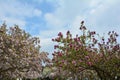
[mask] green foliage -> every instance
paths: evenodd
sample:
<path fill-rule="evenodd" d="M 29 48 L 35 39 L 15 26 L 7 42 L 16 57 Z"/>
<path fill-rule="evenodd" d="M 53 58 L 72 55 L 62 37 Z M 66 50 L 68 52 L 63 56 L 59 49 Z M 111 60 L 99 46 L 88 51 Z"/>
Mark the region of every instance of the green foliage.
<path fill-rule="evenodd" d="M 70 79 L 70 78 L 74 80 L 77 78 L 79 80 L 87 79 L 94 80 L 92 79 L 100 80 L 98 79 L 105 80 L 119 80 L 120 76 L 120 45 L 117 41 L 118 34 L 116 32 L 112 31 L 108 33 L 108 40 L 104 40 L 107 38 L 101 37 L 94 31 L 88 31 L 84 25 L 84 21 L 81 22 L 80 30 L 82 31 L 82 35 L 76 35 L 76 37 L 72 37 L 72 35 L 69 30 L 68 32 L 67 30 L 66 37 L 60 32 L 57 38 L 51 40 L 53 41 L 58 43 L 58 44 L 54 46 L 55 50 L 53 54 L 53 58 L 51 63 L 50 60 L 47 56 L 47 52 L 40 52 L 40 42 L 39 38 L 35 37 L 33 37 L 29 34 L 22 30 L 16 25 L 7 29 L 7 28 L 6 24 L 3 24 L 0 28 L 0 79 L 5 80 L 13 80 L 17 78 L 22 78 L 26 79 L 27 78 L 32 78 L 30 79 L 36 78 L 42 75 L 41 79 L 45 77 L 45 78 L 48 77 L 54 80 L 63 80 Z M 48 64 L 43 68 L 42 62 L 43 63 Z"/>
<path fill-rule="evenodd" d="M 81 24 L 80 29 L 83 33 L 83 34 L 79 36 L 77 34 L 75 38 L 73 38 L 69 30 L 66 34 L 66 36 L 65 38 L 61 32 L 59 33 L 57 38 L 51 40 L 59 43 L 53 47 L 57 50 L 53 53 L 53 60 L 54 66 L 58 67 L 58 70 L 61 69 L 61 71 L 66 71 L 66 73 L 64 77 L 72 77 L 73 79 L 78 78 L 81 80 L 82 79 L 88 78 L 92 80 L 94 78 L 98 79 L 99 78 L 102 80 L 114 80 L 119 77 L 120 69 L 120 65 L 119 67 L 120 61 L 120 45 L 117 41 L 118 34 L 117 33 L 113 31 L 108 33 L 108 41 L 105 41 L 105 38 L 103 37 L 98 36 L 95 31 L 91 31 L 87 30 L 85 26 L 84 25 L 84 21 L 82 21 Z M 87 73 L 89 72 L 90 74 Z M 96 38 L 97 37 L 99 38 Z M 92 74 L 93 73 L 95 74 Z"/>

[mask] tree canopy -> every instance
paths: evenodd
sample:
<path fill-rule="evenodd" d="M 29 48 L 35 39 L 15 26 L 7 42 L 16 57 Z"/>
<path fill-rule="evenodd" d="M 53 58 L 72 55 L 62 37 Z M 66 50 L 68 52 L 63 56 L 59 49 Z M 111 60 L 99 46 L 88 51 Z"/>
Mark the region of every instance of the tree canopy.
<path fill-rule="evenodd" d="M 58 44 L 54 46 L 55 50 L 53 54 L 53 60 L 54 66 L 56 66 L 58 68 L 59 72 L 63 72 L 65 73 L 64 78 L 68 76 L 68 77 L 72 77 L 73 79 L 77 78 L 81 80 L 87 78 L 91 80 L 95 79 L 108 80 L 115 80 L 120 78 L 120 45 L 117 41 L 118 34 L 114 31 L 110 31 L 108 34 L 108 38 L 107 41 L 105 37 L 101 37 L 100 35 L 95 32 L 97 31 L 91 31 L 87 30 L 87 29 L 84 24 L 84 21 L 81 22 L 80 30 L 82 31 L 82 35 L 76 35 L 76 37 L 72 37 L 72 35 L 69 30 L 68 32 L 67 30 L 66 36 L 65 38 L 61 31 L 60 33 L 59 31 L 58 37 L 54 39 L 51 40 L 58 43 Z"/>
<path fill-rule="evenodd" d="M 47 57 L 48 53 L 46 52 L 40 52 L 40 39 L 37 37 L 33 37 L 28 33 L 21 29 L 20 29 L 18 25 L 16 25 L 12 27 L 8 27 L 4 24 L 0 26 L 0 79 L 5 80 L 13 80 L 17 78 L 37 78 L 39 77 L 47 79 L 51 78 L 53 80 L 63 80 L 70 79 L 77 80 L 75 79 L 81 80 L 85 79 L 96 80 L 119 80 L 120 78 L 120 45 L 118 41 L 117 40 L 118 34 L 114 31 L 109 31 L 107 37 L 102 36 L 102 37 L 95 31 L 93 31 L 87 30 L 86 26 L 84 25 L 84 21 L 82 21 L 80 27 L 80 31 L 82 31 L 81 35 L 76 34 L 75 38 L 70 31 L 67 31 L 65 36 L 62 32 L 58 32 L 58 37 L 54 39 L 52 39 L 53 42 L 57 42 L 57 43 L 54 47 L 55 52 L 54 50 L 52 61 Z M 43 66 L 43 63 L 47 65 Z"/>
<path fill-rule="evenodd" d="M 44 62 L 48 62 L 49 60 L 46 53 L 44 52 L 40 52 L 40 39 L 37 37 L 31 37 L 30 34 L 27 33 L 23 30 L 19 28 L 20 27 L 16 25 L 13 27 L 9 27 L 8 30 L 6 24 L 3 24 L 0 28 L 0 79 L 11 79 L 13 80 L 15 78 L 24 78 L 22 77 L 28 78 L 26 77 L 31 78 L 35 78 L 41 75 L 42 69 L 42 63 Z"/>

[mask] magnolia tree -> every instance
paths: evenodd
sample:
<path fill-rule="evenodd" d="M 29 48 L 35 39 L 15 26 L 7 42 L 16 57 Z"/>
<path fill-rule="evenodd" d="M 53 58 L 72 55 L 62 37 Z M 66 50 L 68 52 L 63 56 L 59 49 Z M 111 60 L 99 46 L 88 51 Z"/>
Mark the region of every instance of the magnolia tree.
<path fill-rule="evenodd" d="M 4 23 L 0 28 L 0 79 L 12 79 L 12 80 L 16 78 L 35 78 L 39 76 L 40 76 L 40 74 L 42 70 L 42 63 L 45 62 L 49 62 L 49 60 L 46 53 L 45 52 L 41 52 L 40 54 L 40 43 L 39 45 L 40 41 L 39 38 L 35 37 L 31 37 L 29 34 L 22 30 L 16 25 L 14 27 L 10 27 L 8 30 L 7 27 Z"/>
<path fill-rule="evenodd" d="M 117 41 L 118 34 L 116 32 L 112 31 L 108 33 L 108 40 L 105 39 L 107 38 L 102 37 L 94 31 L 88 31 L 84 25 L 84 21 L 81 22 L 80 30 L 82 31 L 82 35 L 76 35 L 76 37 L 72 37 L 72 35 L 69 30 L 68 32 L 67 30 L 66 37 L 60 32 L 59 33 L 57 38 L 51 40 L 53 41 L 58 43 L 58 44 L 54 46 L 55 50 L 53 54 L 53 66 L 57 67 L 57 69 L 59 72 L 60 73 L 62 72 L 64 78 L 68 76 L 70 79 L 70 77 L 74 79 L 77 78 L 81 80 L 87 78 L 93 80 L 93 79 L 110 80 L 115 80 L 119 79 L 120 75 L 120 45 Z"/>

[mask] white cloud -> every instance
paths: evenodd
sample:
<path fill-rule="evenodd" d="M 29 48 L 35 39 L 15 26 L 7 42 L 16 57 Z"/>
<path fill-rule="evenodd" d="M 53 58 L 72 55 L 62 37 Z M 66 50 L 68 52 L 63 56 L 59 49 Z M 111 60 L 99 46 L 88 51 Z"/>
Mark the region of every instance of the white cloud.
<path fill-rule="evenodd" d="M 57 1 L 59 6 L 58 7 L 53 13 L 48 13 L 46 14 L 50 14 L 52 17 L 46 20 L 46 22 L 53 25 L 53 26 L 57 26 L 54 24 L 57 24 L 59 22 L 60 24 L 64 24 L 60 27 L 62 28 L 62 26 L 65 26 L 67 24 L 74 24 L 75 21 L 74 21 L 77 16 L 82 16 L 78 19 L 79 21 L 83 19 L 87 21 L 89 21 L 93 19 L 95 22 L 94 21 L 95 25 L 97 21 L 98 24 L 97 17 L 98 19 L 100 15 L 100 17 L 103 16 L 104 16 L 104 18 L 108 17 L 108 16 L 113 18 L 114 20 L 114 17 L 110 16 L 108 15 L 110 14 L 112 14 L 112 12 L 108 12 L 110 13 L 106 12 L 111 9 L 117 4 L 119 3 L 117 2 L 120 2 L 120 1 L 115 1 L 111 0 L 112 1 L 106 0 L 107 1 L 97 0 L 93 0 L 89 1 L 85 0 L 85 1 L 80 0 L 76 0 L 73 2 L 72 0 L 66 1 L 59 0 Z M 116 5 L 116 11 L 118 7 Z M 109 14 L 107 15 L 103 15 L 105 14 Z M 81 18 L 82 17 L 84 18 Z"/>
<path fill-rule="evenodd" d="M 38 3 L 42 3 L 44 1 L 42 0 L 31 0 Z"/>
<path fill-rule="evenodd" d="M 51 26 L 55 28 L 61 27 L 63 23 L 61 23 L 60 19 L 55 16 L 54 14 L 50 13 L 46 13 L 45 15 L 45 19 L 47 23 L 48 26 Z"/>
<path fill-rule="evenodd" d="M 86 26 L 87 24 L 88 29 L 92 30 L 96 30 L 98 32 L 102 35 L 102 33 L 107 33 L 107 31 L 112 30 L 114 30 L 120 33 L 120 29 L 119 31 L 118 26 L 120 26 L 119 21 L 120 23 L 120 18 L 119 14 L 120 12 L 119 5 L 120 1 L 116 0 L 104 0 L 106 1 L 100 0 L 77 0 L 73 1 L 73 0 L 66 1 L 61 0 L 57 0 L 57 5 L 58 5 L 55 11 L 51 13 L 47 13 L 45 14 L 45 18 L 48 29 L 49 29 L 54 32 L 55 31 L 61 30 L 61 32 L 65 33 L 67 30 L 68 29 L 73 33 L 71 34 L 75 34 L 79 33 L 79 29 L 80 21 L 85 20 Z M 47 34 L 53 36 L 58 35 L 54 33 L 54 34 Z M 53 1 L 53 6 L 55 4 L 55 1 Z M 50 33 L 49 32 L 47 29 L 46 32 Z M 51 1 L 52 4 L 52 0 L 47 0 L 50 1 Z M 70 26 L 65 26 L 68 25 Z M 58 30 L 55 29 L 57 28 Z M 45 32 L 44 30 L 43 32 Z M 117 27 L 114 27 L 115 26 Z"/>
<path fill-rule="evenodd" d="M 42 11 L 38 9 L 34 9 L 33 14 L 36 16 L 41 16 L 42 12 Z"/>
<path fill-rule="evenodd" d="M 9 17 L 5 17 L 1 19 L 3 23 L 4 20 L 6 23 L 7 24 L 10 26 L 13 26 L 15 24 L 19 25 L 22 29 L 24 25 L 25 27 L 26 22 L 23 20 L 22 20 L 15 18 Z"/>
<path fill-rule="evenodd" d="M 52 39 L 50 38 L 43 38 L 39 39 L 41 40 L 41 45 L 40 43 L 41 47 L 40 51 L 43 52 L 41 51 L 49 52 L 49 58 L 50 58 L 54 57 L 51 55 L 53 52 L 54 47 L 52 47 L 56 44 L 50 40 Z"/>
<path fill-rule="evenodd" d="M 41 44 L 40 42 L 41 46 L 41 51 L 45 51 L 50 52 L 52 48 L 53 49 L 55 47 L 52 47 L 53 45 L 54 44 L 51 40 L 51 38 L 40 38 L 41 40 Z M 52 44 L 52 46 L 50 45 Z"/>
<path fill-rule="evenodd" d="M 5 19 L 10 25 L 13 24 L 18 24 L 22 26 L 25 26 L 27 22 L 25 19 L 26 18 L 35 17 L 41 17 L 41 15 L 45 15 L 42 17 L 44 17 L 46 30 L 40 31 L 39 34 L 41 40 L 41 44 L 43 49 L 50 49 L 48 50 L 49 52 L 52 48 L 53 50 L 53 43 L 51 42 L 51 38 L 55 38 L 53 37 L 57 36 L 58 32 L 63 32 L 64 35 L 66 31 L 69 30 L 75 35 L 75 34 L 79 33 L 79 28 L 80 22 L 81 20 L 85 20 L 86 24 L 89 29 L 96 30 L 101 33 L 103 33 L 110 30 L 115 30 L 120 33 L 120 28 L 119 30 L 120 22 L 120 15 L 119 17 L 120 10 L 119 6 L 120 2 L 119 0 L 81 0 L 68 0 L 70 1 L 64 0 L 46 0 L 47 4 L 51 3 L 49 4 L 55 5 L 55 9 L 56 8 L 53 12 L 49 12 L 44 14 L 40 9 L 36 8 L 32 5 L 26 3 L 22 3 L 17 0 L 6 0 L 6 3 L 4 0 L 0 0 L 0 20 L 4 21 Z M 44 1 L 42 0 L 34 0 L 32 1 L 41 3 Z"/>
<path fill-rule="evenodd" d="M 27 22 L 26 19 L 27 18 L 36 17 L 34 16 L 40 17 L 42 13 L 42 11 L 41 10 L 34 7 L 34 6 L 27 3 L 20 2 L 17 0 L 8 1 L 10 0 L 3 1 L 5 0 L 0 0 L 0 19 L 1 21 L 5 21 L 10 24 L 17 24 L 21 26 L 25 26 Z"/>
<path fill-rule="evenodd" d="M 102 3 L 102 1 L 100 0 L 91 0 L 90 5 L 90 7 L 95 7 Z"/>

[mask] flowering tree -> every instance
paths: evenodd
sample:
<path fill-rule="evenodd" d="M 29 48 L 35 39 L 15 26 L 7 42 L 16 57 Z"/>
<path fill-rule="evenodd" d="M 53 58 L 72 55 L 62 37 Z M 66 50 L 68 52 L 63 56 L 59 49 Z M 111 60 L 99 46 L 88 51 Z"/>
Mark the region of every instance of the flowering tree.
<path fill-rule="evenodd" d="M 69 30 L 66 34 L 66 36 L 65 38 L 61 32 L 60 31 L 57 38 L 51 40 L 58 43 L 58 44 L 53 47 L 56 49 L 53 54 L 53 60 L 54 66 L 56 66 L 60 72 L 65 71 L 65 77 L 67 76 L 69 77 L 83 79 L 87 78 L 92 79 L 110 80 L 112 80 L 119 79 L 120 75 L 120 45 L 117 41 L 118 34 L 117 33 L 113 31 L 108 33 L 108 40 L 106 41 L 104 37 L 100 37 L 95 31 L 88 31 L 84 25 L 84 21 L 81 22 L 80 30 L 84 33 L 80 36 L 76 35 L 77 36 L 73 38 Z"/>
<path fill-rule="evenodd" d="M 42 62 L 46 62 L 50 60 L 47 58 L 47 54 L 44 52 L 40 53 L 40 44 L 39 46 L 40 41 L 39 38 L 35 37 L 31 37 L 29 34 L 22 30 L 16 25 L 14 27 L 10 27 L 8 30 L 7 27 L 4 23 L 0 28 L 0 79 L 8 79 L 6 80 L 10 79 L 19 78 L 19 77 L 21 78 L 26 77 L 31 78 L 38 77 L 40 74 L 42 70 Z"/>

